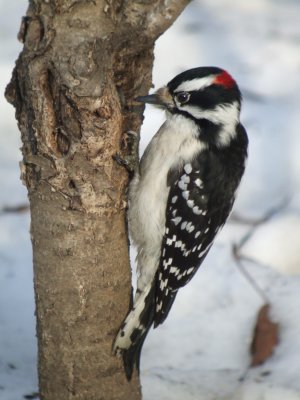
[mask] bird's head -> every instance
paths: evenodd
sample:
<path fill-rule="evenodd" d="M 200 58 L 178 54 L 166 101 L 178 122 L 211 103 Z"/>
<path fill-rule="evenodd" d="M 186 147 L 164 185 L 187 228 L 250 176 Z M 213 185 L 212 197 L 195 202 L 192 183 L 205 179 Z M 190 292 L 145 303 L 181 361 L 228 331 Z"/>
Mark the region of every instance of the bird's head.
<path fill-rule="evenodd" d="M 219 144 L 227 144 L 234 133 L 236 125 L 239 121 L 239 117 L 241 105 L 241 93 L 234 79 L 226 71 L 216 67 L 201 67 L 188 70 L 176 76 L 165 86 L 157 90 L 155 93 L 145 96 L 138 97 L 136 100 L 140 102 L 152 104 L 164 109 L 170 114 L 170 118 L 180 115 L 194 121 L 201 129 L 202 133 L 208 141 L 218 138 Z M 210 131 L 218 134 L 213 135 L 209 134 Z"/>

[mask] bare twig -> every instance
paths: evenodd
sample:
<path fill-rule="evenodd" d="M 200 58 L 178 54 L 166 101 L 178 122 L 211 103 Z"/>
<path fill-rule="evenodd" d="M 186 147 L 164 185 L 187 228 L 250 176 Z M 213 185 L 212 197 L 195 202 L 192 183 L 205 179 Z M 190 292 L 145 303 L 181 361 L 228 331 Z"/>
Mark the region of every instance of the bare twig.
<path fill-rule="evenodd" d="M 0 210 L 0 215 L 8 213 L 21 213 L 25 212 L 29 210 L 29 204 L 18 204 L 20 205 L 12 206 L 3 206 Z"/>
<path fill-rule="evenodd" d="M 28 394 L 23 396 L 25 400 L 26 399 L 31 400 L 35 399 L 39 399 L 40 397 L 39 398 L 39 393 L 35 392 L 34 392 L 30 394 Z"/>
<path fill-rule="evenodd" d="M 243 264 L 243 261 L 248 261 L 255 262 L 254 260 L 246 257 L 242 257 L 238 252 L 238 247 L 234 244 L 232 248 L 233 256 L 239 271 L 245 278 L 249 283 L 250 285 L 263 301 L 265 303 L 269 303 L 269 300 L 264 290 L 260 287 L 256 281 L 247 270 Z"/>
<path fill-rule="evenodd" d="M 285 198 L 280 204 L 273 207 L 269 209 L 266 213 L 266 214 L 261 217 L 257 218 L 246 217 L 238 214 L 236 213 L 232 213 L 230 218 L 230 222 L 236 223 L 240 223 L 253 226 L 256 227 L 270 220 L 273 216 L 277 214 L 283 210 L 287 207 L 290 200 L 289 198 Z"/>
<path fill-rule="evenodd" d="M 231 221 L 251 225 L 252 227 L 241 239 L 238 243 L 233 244 L 232 251 L 233 257 L 239 270 L 262 300 L 266 303 L 269 303 L 268 297 L 263 289 L 257 284 L 256 280 L 252 277 L 244 266 L 243 261 L 249 261 L 258 264 L 254 258 L 248 257 L 241 255 L 241 250 L 244 245 L 252 236 L 257 228 L 262 224 L 268 221 L 275 215 L 287 207 L 289 199 L 285 198 L 281 204 L 274 207 L 267 211 L 265 215 L 257 219 L 253 219 L 237 215 L 237 214 L 231 216 Z"/>

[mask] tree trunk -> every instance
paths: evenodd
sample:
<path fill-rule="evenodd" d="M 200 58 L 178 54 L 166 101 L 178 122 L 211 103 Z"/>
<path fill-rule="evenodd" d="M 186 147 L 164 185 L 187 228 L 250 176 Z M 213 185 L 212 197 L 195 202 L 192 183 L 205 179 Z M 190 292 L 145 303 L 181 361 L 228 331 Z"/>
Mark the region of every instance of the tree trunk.
<path fill-rule="evenodd" d="M 140 388 L 137 375 L 127 383 L 121 362 L 111 352 L 113 339 L 128 309 L 131 293 L 131 278 L 128 254 L 128 242 L 125 221 L 127 173 L 113 161 L 112 156 L 119 151 L 124 133 L 129 130 L 139 131 L 142 118 L 142 108 L 134 105 L 133 98 L 139 94 L 146 94 L 150 88 L 153 59 L 153 46 L 157 37 L 168 28 L 189 0 L 113 1 L 101 0 L 32 0 L 19 32 L 19 39 L 25 42 L 6 92 L 7 98 L 15 107 L 23 144 L 22 178 L 28 189 L 31 212 L 31 234 L 33 250 L 38 346 L 40 398 L 46 400 L 83 399 L 87 400 L 140 399 Z"/>

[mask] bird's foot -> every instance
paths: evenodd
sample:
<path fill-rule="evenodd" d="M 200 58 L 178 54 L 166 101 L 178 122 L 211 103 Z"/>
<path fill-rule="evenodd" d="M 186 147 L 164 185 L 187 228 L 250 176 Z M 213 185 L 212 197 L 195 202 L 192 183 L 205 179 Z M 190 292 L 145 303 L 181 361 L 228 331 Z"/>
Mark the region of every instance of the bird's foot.
<path fill-rule="evenodd" d="M 139 142 L 140 138 L 139 134 L 133 131 L 129 131 L 125 134 L 123 150 L 125 155 L 117 153 L 112 157 L 118 164 L 126 168 L 128 172 L 132 173 L 138 168 L 139 162 Z"/>

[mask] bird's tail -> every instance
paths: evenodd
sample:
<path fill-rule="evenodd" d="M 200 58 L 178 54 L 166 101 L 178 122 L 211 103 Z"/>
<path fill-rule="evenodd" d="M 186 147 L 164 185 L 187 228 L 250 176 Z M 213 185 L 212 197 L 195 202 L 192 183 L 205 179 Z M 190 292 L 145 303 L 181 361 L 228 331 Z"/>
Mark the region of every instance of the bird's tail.
<path fill-rule="evenodd" d="M 138 373 L 139 371 L 141 350 L 145 339 L 153 322 L 155 309 L 155 284 L 150 284 L 137 299 L 134 303 L 132 308 L 122 324 L 114 342 L 113 347 L 114 353 L 122 357 L 125 371 L 127 379 L 130 380 L 133 372 L 134 366 L 136 366 Z"/>

